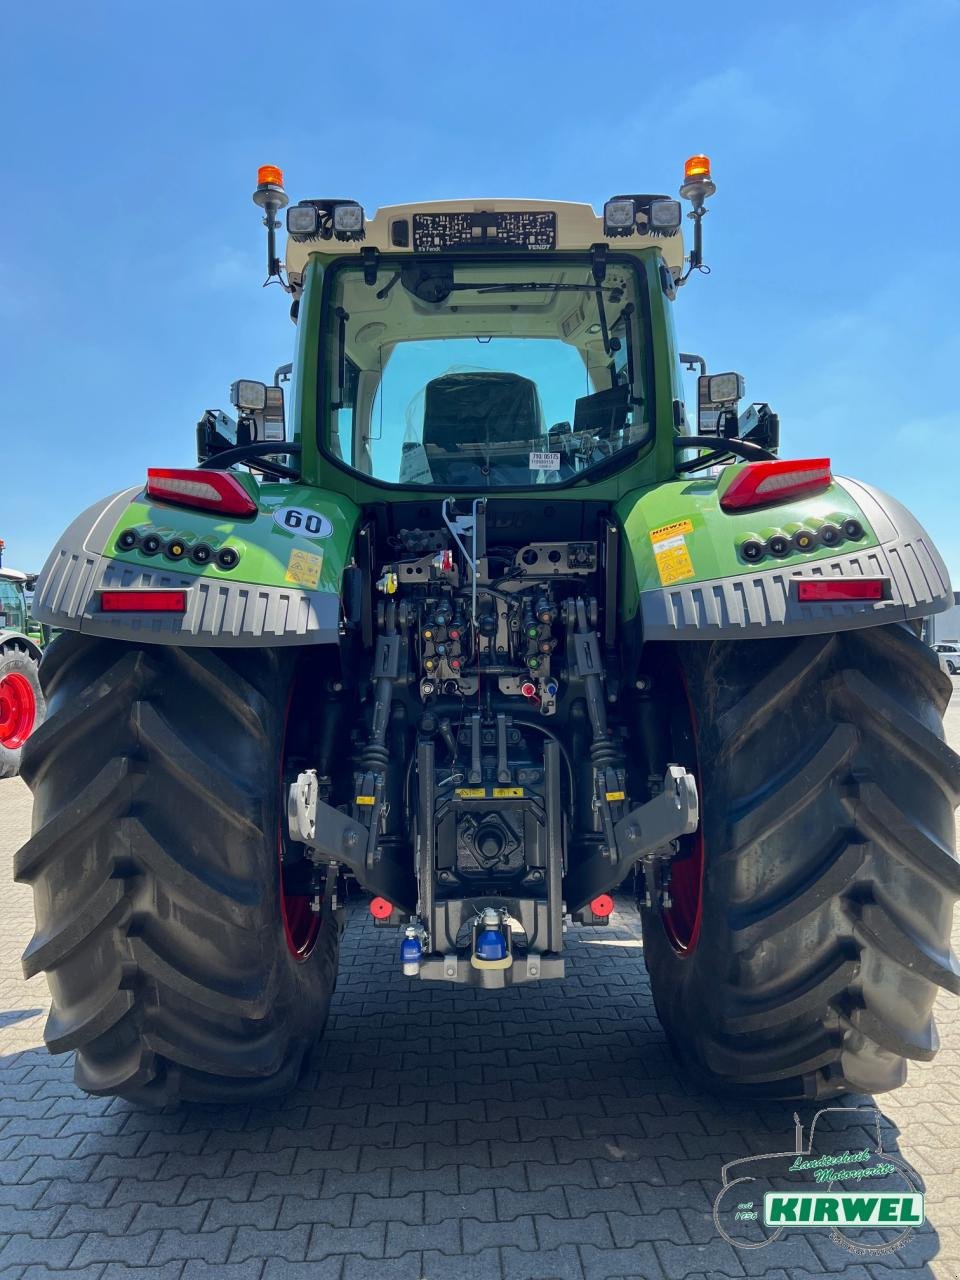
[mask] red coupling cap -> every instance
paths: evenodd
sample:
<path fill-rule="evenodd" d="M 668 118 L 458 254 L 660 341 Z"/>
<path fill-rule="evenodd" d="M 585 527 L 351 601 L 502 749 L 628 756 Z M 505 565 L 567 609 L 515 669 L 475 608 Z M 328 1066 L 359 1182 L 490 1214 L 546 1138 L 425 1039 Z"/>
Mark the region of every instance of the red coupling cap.
<path fill-rule="evenodd" d="M 536 697 L 536 686 L 530 682 L 524 682 L 521 686 L 521 693 L 524 697 L 531 698 Z"/>
<path fill-rule="evenodd" d="M 374 897 L 369 904 L 369 909 L 371 914 L 374 918 L 382 920 L 388 918 L 392 913 L 394 909 L 392 903 L 382 897 Z"/>
<path fill-rule="evenodd" d="M 598 917 L 605 918 L 611 915 L 614 909 L 614 903 L 612 897 L 607 894 L 601 894 L 590 902 L 590 909 L 593 915 Z"/>

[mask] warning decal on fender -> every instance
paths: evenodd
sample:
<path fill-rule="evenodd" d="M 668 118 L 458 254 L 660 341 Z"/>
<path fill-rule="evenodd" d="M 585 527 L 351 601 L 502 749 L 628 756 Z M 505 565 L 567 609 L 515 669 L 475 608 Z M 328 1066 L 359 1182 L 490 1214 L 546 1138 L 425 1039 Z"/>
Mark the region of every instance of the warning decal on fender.
<path fill-rule="evenodd" d="M 314 589 L 317 587 L 323 563 L 323 554 L 294 550 L 290 556 L 285 575 L 285 581 L 294 584 Z"/>
<path fill-rule="evenodd" d="M 695 576 L 694 566 L 686 542 L 685 534 L 692 532 L 692 522 L 688 519 L 683 519 L 651 531 L 650 537 L 661 584 L 665 586 Z"/>

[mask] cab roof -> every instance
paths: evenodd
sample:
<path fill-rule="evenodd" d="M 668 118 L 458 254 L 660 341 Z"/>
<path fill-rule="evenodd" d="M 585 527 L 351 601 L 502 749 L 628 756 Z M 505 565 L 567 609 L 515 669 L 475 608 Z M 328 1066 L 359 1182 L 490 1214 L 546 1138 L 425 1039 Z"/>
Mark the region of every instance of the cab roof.
<path fill-rule="evenodd" d="M 415 217 L 424 215 L 491 214 L 555 214 L 555 243 L 551 246 L 560 251 L 589 250 L 594 244 L 606 244 L 611 251 L 654 247 L 658 250 L 675 276 L 682 274 L 684 257 L 682 232 L 651 235 L 638 228 L 628 235 L 605 236 L 603 220 L 589 204 L 559 201 L 490 198 L 477 198 L 413 203 L 383 207 L 365 220 L 363 238 L 354 240 L 326 239 L 297 240 L 290 234 L 287 239 L 286 264 L 288 277 L 294 289 L 301 284 L 310 255 L 314 253 L 358 255 L 365 249 L 375 249 L 382 253 L 399 254 L 421 252 L 411 233 Z M 463 252 L 463 245 L 449 249 L 451 253 Z M 483 247 L 490 249 L 490 241 Z"/>

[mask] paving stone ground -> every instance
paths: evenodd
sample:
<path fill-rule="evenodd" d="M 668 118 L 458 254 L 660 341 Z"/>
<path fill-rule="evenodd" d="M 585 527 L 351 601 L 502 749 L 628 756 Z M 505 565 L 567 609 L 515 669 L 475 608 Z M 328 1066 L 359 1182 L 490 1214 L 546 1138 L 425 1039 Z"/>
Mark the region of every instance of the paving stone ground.
<path fill-rule="evenodd" d="M 906 1087 L 880 1098 L 885 1146 L 909 1160 L 925 1182 L 927 1223 L 904 1249 L 882 1258 L 852 1256 L 818 1232 L 795 1233 L 756 1253 L 735 1250 L 719 1238 L 711 1216 L 723 1162 L 739 1155 L 792 1149 L 794 1121 L 790 1104 L 747 1109 L 703 1097 L 677 1073 L 652 1007 L 636 917 L 624 905 L 611 929 L 570 933 L 567 981 L 497 993 L 466 991 L 405 979 L 398 973 L 396 934 L 374 929 L 362 908 L 349 917 L 330 1027 L 300 1088 L 288 1098 L 260 1107 L 190 1107 L 159 1113 L 83 1096 L 73 1085 L 71 1059 L 50 1057 L 41 1045 L 48 996 L 42 979 L 23 982 L 18 958 L 32 931 L 31 893 L 9 879 L 12 854 L 29 832 L 29 795 L 19 780 L 0 784 L 0 1278 L 30 1280 L 66 1273 L 77 1280 L 497 1280 L 612 1280 L 618 1277 L 756 1277 L 796 1280 L 827 1274 L 858 1280 L 960 1276 L 960 1026 L 956 999 L 943 995 L 937 1008 L 943 1047 L 933 1065 L 914 1064 Z M 948 737 L 960 747 L 960 691 L 948 714 Z M 852 1130 L 842 1140 L 853 1148 L 864 1131 Z M 800 1119 L 808 1126 L 816 1109 L 800 1107 Z"/>

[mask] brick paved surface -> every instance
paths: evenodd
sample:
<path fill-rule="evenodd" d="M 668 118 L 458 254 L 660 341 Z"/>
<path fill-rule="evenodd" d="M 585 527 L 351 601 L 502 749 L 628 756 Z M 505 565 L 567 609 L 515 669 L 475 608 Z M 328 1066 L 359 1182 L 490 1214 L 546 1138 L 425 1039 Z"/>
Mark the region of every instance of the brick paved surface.
<path fill-rule="evenodd" d="M 567 982 L 494 993 L 460 991 L 404 979 L 398 974 L 396 934 L 374 930 L 361 910 L 349 919 L 330 1029 L 302 1085 L 292 1096 L 268 1106 L 147 1112 L 116 1101 L 90 1100 L 73 1088 L 71 1060 L 50 1057 L 40 1046 L 47 999 L 43 980 L 22 981 L 18 957 L 32 930 L 30 892 L 10 882 L 10 857 L 29 830 L 28 794 L 20 781 L 0 781 L 0 902 L 0 1278 L 34 1280 L 64 1271 L 78 1280 L 421 1280 L 611 1280 L 616 1277 L 765 1277 L 769 1280 L 800 1280 L 826 1273 L 861 1280 L 914 1276 L 960 1277 L 960 1024 L 954 999 L 942 996 L 938 1014 L 943 1047 L 934 1065 L 913 1065 L 907 1086 L 878 1100 L 888 1124 L 884 1143 L 911 1161 L 926 1183 L 928 1223 L 906 1248 L 879 1261 L 854 1257 L 815 1232 L 791 1235 L 760 1253 L 737 1252 L 718 1238 L 710 1213 L 722 1163 L 739 1155 L 793 1147 L 793 1106 L 748 1110 L 704 1098 L 678 1077 L 653 1012 L 635 919 L 624 911 L 615 929 L 570 934 Z M 952 702 L 947 732 L 960 745 L 960 694 Z M 854 1147 L 863 1130 L 843 1135 Z"/>

